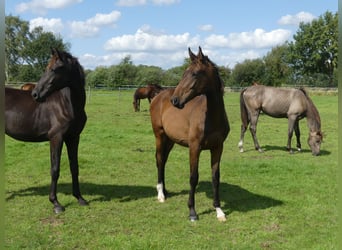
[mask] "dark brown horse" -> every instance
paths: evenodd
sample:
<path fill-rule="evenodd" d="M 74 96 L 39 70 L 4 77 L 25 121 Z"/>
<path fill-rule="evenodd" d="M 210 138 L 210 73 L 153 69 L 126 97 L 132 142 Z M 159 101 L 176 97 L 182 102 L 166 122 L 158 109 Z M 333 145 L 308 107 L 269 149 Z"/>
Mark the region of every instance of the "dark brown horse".
<path fill-rule="evenodd" d="M 256 136 L 256 128 L 260 111 L 272 117 L 279 118 L 288 118 L 288 139 L 287 148 L 292 154 L 291 141 L 294 130 L 297 140 L 297 147 L 299 151 L 301 150 L 299 120 L 305 117 L 307 118 L 307 123 L 310 131 L 308 141 L 310 147 L 313 155 L 318 155 L 320 152 L 320 145 L 323 139 L 323 136 L 321 132 L 321 123 L 319 113 L 312 101 L 304 90 L 305 89 L 285 89 L 265 86 L 263 85 L 254 85 L 242 90 L 240 97 L 241 119 L 242 120 L 240 141 L 238 145 L 240 149 L 240 152 L 243 152 L 243 143 L 244 135 L 250 122 L 250 129 L 256 150 L 262 152 Z"/>
<path fill-rule="evenodd" d="M 193 54 L 189 47 L 189 55 L 191 60 L 191 64 L 185 71 L 181 80 L 176 88 L 164 90 L 153 99 L 150 106 L 150 111 L 152 126 L 156 141 L 156 163 L 158 171 L 158 179 L 157 188 L 159 201 L 164 203 L 166 194 L 165 181 L 165 165 L 169 154 L 175 143 L 189 148 L 190 158 L 190 188 L 188 204 L 189 210 L 189 217 L 191 221 L 197 220 L 198 218 L 195 208 L 195 190 L 198 183 L 199 175 L 198 168 L 200 152 L 203 150 L 210 150 L 211 154 L 212 181 L 213 189 L 213 204 L 217 213 L 217 218 L 221 221 L 225 221 L 226 217 L 220 206 L 219 192 L 220 174 L 220 162 L 223 149 L 223 144 L 230 130 L 223 99 L 224 85 L 219 75 L 217 66 L 206 56 L 204 56 L 200 47 L 197 56 Z"/>
<path fill-rule="evenodd" d="M 27 83 L 23 84 L 20 88 L 21 90 L 32 91 L 35 87 L 36 85 L 33 83 Z"/>
<path fill-rule="evenodd" d="M 140 99 L 144 99 L 147 98 L 150 104 L 151 102 L 151 100 L 160 92 L 164 89 L 164 88 L 157 84 L 149 84 L 146 86 L 137 88 L 133 96 L 133 105 L 135 112 L 140 111 Z"/>
<path fill-rule="evenodd" d="M 61 154 L 63 142 L 66 144 L 72 177 L 73 194 L 77 199 L 80 205 L 88 205 L 87 201 L 83 199 L 80 192 L 78 176 L 79 171 L 78 160 L 78 150 L 80 135 L 85 125 L 87 117 L 84 109 L 86 100 L 84 71 L 76 58 L 75 58 L 68 53 L 52 49 L 52 56 L 44 74 L 41 77 L 31 95 L 31 92 L 15 89 L 5 88 L 5 133 L 15 139 L 30 142 L 50 141 L 51 181 L 49 200 L 54 204 L 54 212 L 58 213 L 65 210 L 57 199 L 57 182 L 59 177 Z"/>

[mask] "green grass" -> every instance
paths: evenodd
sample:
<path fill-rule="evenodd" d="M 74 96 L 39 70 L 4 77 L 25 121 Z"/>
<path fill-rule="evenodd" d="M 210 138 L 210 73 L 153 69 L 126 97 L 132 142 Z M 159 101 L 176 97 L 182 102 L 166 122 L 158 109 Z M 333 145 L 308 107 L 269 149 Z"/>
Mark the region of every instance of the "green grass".
<path fill-rule="evenodd" d="M 5 136 L 5 166 L 6 180 L 5 187 L 6 207 L 5 248 L 10 249 L 159 249 L 337 249 L 337 158 L 338 154 L 337 139 L 337 96 L 311 96 L 321 115 L 322 128 L 325 134 L 321 157 L 313 157 L 306 142 L 308 134 L 306 119 L 300 122 L 303 152 L 290 155 L 285 149 L 287 138 L 287 120 L 260 116 L 257 133 L 261 146 L 266 151 L 262 154 L 255 151 L 249 131 L 245 137 L 245 152 L 240 154 L 237 145 L 240 134 L 239 93 L 225 93 L 225 103 L 231 127 L 231 131 L 226 141 L 221 163 L 221 201 L 223 209 L 227 216 L 227 223 L 218 222 L 212 206 L 212 196 L 209 160 L 209 152 L 203 150 L 200 160 L 200 180 L 196 195 L 196 206 L 200 221 L 189 223 L 187 203 L 189 184 L 188 150 L 176 145 L 170 155 L 166 169 L 166 186 L 171 195 L 164 204 L 158 204 L 156 188 L 157 175 L 154 156 L 154 138 L 151 127 L 147 99 L 141 102 L 141 112 L 133 113 L 132 100 L 133 91 L 110 92 L 93 91 L 86 106 L 88 122 L 81 136 L 79 156 L 81 192 L 90 203 L 89 207 L 80 207 L 71 194 L 71 178 L 64 148 L 58 190 L 59 201 L 67 208 L 63 214 L 55 215 L 48 200 L 49 184 L 49 143 L 26 143 L 17 141 Z"/>

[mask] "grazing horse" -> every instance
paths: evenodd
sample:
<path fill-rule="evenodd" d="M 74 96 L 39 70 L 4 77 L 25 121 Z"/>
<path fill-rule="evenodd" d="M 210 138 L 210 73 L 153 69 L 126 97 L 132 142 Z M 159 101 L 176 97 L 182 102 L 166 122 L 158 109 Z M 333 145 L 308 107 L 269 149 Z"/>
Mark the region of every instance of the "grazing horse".
<path fill-rule="evenodd" d="M 200 47 L 197 57 L 189 48 L 189 55 L 192 62 L 185 71 L 181 80 L 175 89 L 169 89 L 165 90 L 156 96 L 152 101 L 150 107 L 151 122 L 156 141 L 156 162 L 158 173 L 157 189 L 159 202 L 164 202 L 166 194 L 165 181 L 165 165 L 169 154 L 175 143 L 189 148 L 190 166 L 190 189 L 188 202 L 189 214 L 189 219 L 192 221 L 199 219 L 195 209 L 195 190 L 198 183 L 199 175 L 198 167 L 200 152 L 203 150 L 210 150 L 211 156 L 212 181 L 213 193 L 213 205 L 216 210 L 218 220 L 222 221 L 226 220 L 225 214 L 220 207 L 219 190 L 220 176 L 220 162 L 223 149 L 223 144 L 230 130 L 228 119 L 225 110 L 223 97 L 224 89 L 224 85 L 219 75 L 218 68 L 205 54 L 204 56 Z"/>
<path fill-rule="evenodd" d="M 146 86 L 137 88 L 133 96 L 133 105 L 135 112 L 140 111 L 140 99 L 144 99 L 147 98 L 150 104 L 151 102 L 151 100 L 160 92 L 164 89 L 164 88 L 157 84 L 149 84 Z"/>
<path fill-rule="evenodd" d="M 21 90 L 32 91 L 35 87 L 36 85 L 33 83 L 27 83 L 23 84 L 20 88 Z"/>
<path fill-rule="evenodd" d="M 5 133 L 15 139 L 30 142 L 50 141 L 51 181 L 49 199 L 53 204 L 55 213 L 59 213 L 65 210 L 57 199 L 57 183 L 60 172 L 60 164 L 63 141 L 66 144 L 72 178 L 73 195 L 76 197 L 80 205 L 88 205 L 87 201 L 81 196 L 78 177 L 79 172 L 78 159 L 78 150 L 80 135 L 85 125 L 87 117 L 84 109 L 86 100 L 84 71 L 78 60 L 68 53 L 56 49 L 52 49 L 52 55 L 45 72 L 41 77 L 32 93 L 31 92 L 15 89 L 5 88 Z"/>
<path fill-rule="evenodd" d="M 256 136 L 256 128 L 260 111 L 274 118 L 288 118 L 288 137 L 287 148 L 292 154 L 291 141 L 294 130 L 297 140 L 297 147 L 300 152 L 301 150 L 299 120 L 306 117 L 309 130 L 310 130 L 308 141 L 310 147 L 313 155 L 319 155 L 320 151 L 320 145 L 323 139 L 323 136 L 321 130 L 321 123 L 319 113 L 312 101 L 307 94 L 304 89 L 284 89 L 259 85 L 255 85 L 248 87 L 241 92 L 240 99 L 241 118 L 242 122 L 241 129 L 241 134 L 239 144 L 240 152 L 243 152 L 243 143 L 244 135 L 250 122 L 250 132 L 251 132 L 256 150 L 262 152 Z"/>

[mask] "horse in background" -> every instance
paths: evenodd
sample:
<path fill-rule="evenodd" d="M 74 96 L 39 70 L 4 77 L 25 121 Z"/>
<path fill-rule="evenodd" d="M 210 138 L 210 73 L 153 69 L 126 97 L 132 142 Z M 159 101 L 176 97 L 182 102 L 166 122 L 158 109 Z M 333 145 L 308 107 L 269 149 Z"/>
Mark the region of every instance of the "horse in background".
<path fill-rule="evenodd" d="M 57 198 L 57 184 L 60 172 L 60 167 L 61 155 L 63 143 L 66 144 L 72 180 L 72 184 L 73 194 L 81 205 L 87 205 L 88 203 L 81 195 L 78 176 L 79 172 L 78 157 L 78 150 L 80 135 L 85 125 L 87 118 L 84 108 L 86 99 L 85 84 L 85 77 L 83 69 L 78 60 L 68 53 L 56 49 L 52 49 L 52 55 L 45 72 L 41 77 L 36 86 L 31 92 L 5 87 L 5 133 L 15 139 L 28 142 L 36 142 L 49 141 L 50 145 L 51 179 L 49 199 L 53 205 L 55 214 L 66 210 L 59 202 Z"/>
<path fill-rule="evenodd" d="M 20 88 L 21 90 L 30 91 L 31 91 L 35 88 L 36 84 L 32 83 L 27 83 L 23 84 Z"/>
<path fill-rule="evenodd" d="M 164 89 L 163 87 L 157 84 L 149 84 L 146 86 L 137 88 L 133 96 L 133 105 L 135 112 L 140 111 L 140 99 L 144 99 L 147 98 L 150 104 L 151 102 L 151 100 Z"/>
<path fill-rule="evenodd" d="M 256 136 L 256 128 L 260 112 L 261 112 L 275 118 L 288 118 L 288 135 L 287 150 L 292 153 L 291 141 L 294 130 L 297 140 L 297 145 L 298 151 L 301 151 L 299 121 L 305 117 L 307 118 L 307 124 L 310 131 L 309 134 L 308 143 L 311 149 L 313 155 L 320 155 L 320 146 L 323 139 L 323 135 L 321 131 L 321 122 L 319 112 L 304 89 L 284 89 L 256 84 L 246 88 L 240 93 L 240 103 L 241 119 L 242 123 L 240 140 L 238 146 L 240 148 L 240 152 L 243 152 L 243 145 L 244 135 L 250 122 L 250 132 L 251 132 L 256 150 L 262 152 Z"/>
<path fill-rule="evenodd" d="M 223 149 L 223 144 L 230 130 L 228 119 L 225 110 L 223 97 L 224 89 L 224 85 L 220 77 L 217 66 L 206 56 L 204 56 L 200 47 L 197 56 L 193 54 L 189 47 L 189 54 L 191 63 L 184 73 L 182 78 L 176 88 L 168 89 L 164 90 L 153 99 L 150 106 L 150 113 L 152 126 L 156 142 L 156 151 L 155 155 L 158 174 L 157 189 L 159 202 L 164 202 L 167 194 L 165 186 L 165 165 L 171 150 L 176 143 L 189 148 L 190 166 L 190 189 L 188 203 L 190 221 L 198 220 L 198 216 L 195 209 L 195 192 L 199 177 L 198 167 L 200 152 L 203 150 L 210 150 L 211 154 L 212 183 L 213 189 L 213 205 L 216 210 L 218 220 L 225 221 L 226 217 L 220 206 L 219 192 L 220 176 L 220 162 Z"/>

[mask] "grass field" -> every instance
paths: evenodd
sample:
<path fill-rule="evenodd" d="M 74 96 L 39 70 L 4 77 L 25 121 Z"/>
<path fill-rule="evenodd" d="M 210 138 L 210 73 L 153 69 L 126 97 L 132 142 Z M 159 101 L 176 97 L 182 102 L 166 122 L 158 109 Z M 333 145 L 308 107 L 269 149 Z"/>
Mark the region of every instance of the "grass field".
<path fill-rule="evenodd" d="M 81 191 L 91 205 L 81 208 L 71 194 L 71 179 L 64 147 L 58 190 L 59 201 L 67 208 L 63 214 L 55 215 L 48 200 L 49 184 L 49 143 L 23 143 L 5 136 L 5 171 L 6 175 L 5 192 L 6 204 L 5 249 L 222 249 L 337 249 L 337 163 L 338 153 L 337 108 L 338 96 L 311 95 L 320 113 L 325 136 L 320 156 L 314 158 L 306 142 L 308 133 L 305 119 L 300 123 L 303 152 L 290 155 L 285 149 L 287 138 L 287 120 L 260 116 L 257 132 L 260 144 L 265 151 L 262 155 L 255 151 L 250 134 L 246 132 L 244 152 L 240 154 L 237 146 L 240 134 L 239 93 L 225 93 L 225 104 L 231 127 L 231 131 L 226 141 L 221 163 L 221 203 L 228 220 L 224 223 L 218 222 L 212 206 L 212 195 L 209 159 L 209 152 L 203 150 L 200 161 L 200 180 L 196 195 L 196 207 L 200 220 L 192 224 L 188 219 L 187 203 L 189 184 L 188 150 L 176 145 L 170 155 L 166 169 L 166 186 L 171 195 L 164 204 L 158 203 L 156 189 L 157 175 L 154 156 L 154 138 L 151 127 L 147 99 L 141 102 L 141 112 L 133 113 L 132 100 L 133 91 L 93 91 L 88 97 L 87 107 L 88 122 L 81 136 L 79 156 Z"/>

